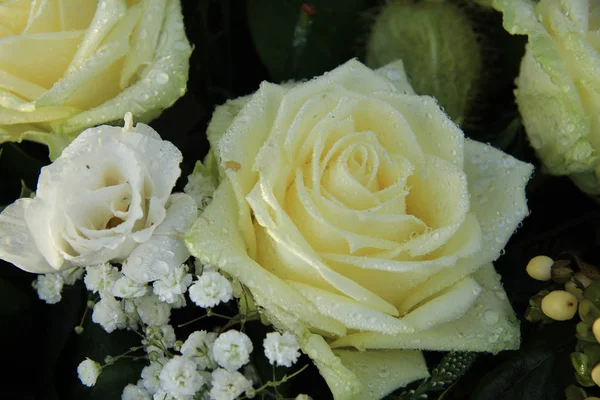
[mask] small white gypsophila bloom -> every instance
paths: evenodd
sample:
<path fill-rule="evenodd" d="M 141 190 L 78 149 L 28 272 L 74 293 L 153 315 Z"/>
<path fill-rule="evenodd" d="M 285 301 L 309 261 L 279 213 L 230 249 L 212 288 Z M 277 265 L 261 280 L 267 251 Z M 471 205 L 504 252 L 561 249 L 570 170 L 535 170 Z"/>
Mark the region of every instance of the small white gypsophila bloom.
<path fill-rule="evenodd" d="M 137 311 L 143 323 L 152 326 L 158 326 L 167 324 L 170 317 L 171 306 L 168 304 L 160 301 L 156 295 L 149 294 L 135 299 L 133 303 L 137 306 Z"/>
<path fill-rule="evenodd" d="M 132 384 L 128 384 L 124 389 L 122 393 L 121 400 L 151 400 L 152 398 L 150 393 L 144 388 L 137 385 Z"/>
<path fill-rule="evenodd" d="M 112 295 L 116 297 L 125 298 L 135 298 L 140 297 L 146 294 L 148 289 L 148 286 L 144 284 L 141 284 L 133 280 L 126 276 L 121 276 L 114 284 L 112 288 Z"/>
<path fill-rule="evenodd" d="M 152 362 L 147 366 L 143 368 L 141 374 L 142 382 L 142 386 L 152 395 L 156 393 L 160 390 L 160 380 L 159 375 L 162 370 L 163 366 L 169 360 L 166 358 L 159 358 L 156 362 Z"/>
<path fill-rule="evenodd" d="M 68 269 L 60 272 L 60 273 L 63 278 L 65 284 L 69 285 L 73 285 L 74 283 L 82 278 L 84 273 L 85 273 L 85 269 L 81 267 L 75 267 Z"/>
<path fill-rule="evenodd" d="M 122 275 L 115 266 L 114 268 L 110 263 L 102 263 L 104 264 L 86 267 L 86 273 L 84 278 L 84 282 L 88 290 L 94 293 L 99 293 L 101 297 L 105 294 L 110 294 L 115 283 Z"/>
<path fill-rule="evenodd" d="M 180 350 L 183 355 L 195 361 L 201 371 L 202 370 L 215 367 L 213 360 L 213 349 L 214 343 L 217 337 L 217 334 L 213 332 L 208 332 L 204 330 L 196 331 L 189 335 L 187 339 L 182 346 Z"/>
<path fill-rule="evenodd" d="M 175 356 L 165 364 L 159 375 L 160 383 L 160 388 L 173 397 L 192 396 L 203 386 L 204 380 L 197 370 L 196 364 L 191 360 L 183 356 Z"/>
<path fill-rule="evenodd" d="M 101 365 L 95 361 L 88 358 L 80 363 L 77 368 L 77 372 L 80 380 L 83 384 L 89 387 L 94 386 L 98 378 L 101 373 L 102 369 Z"/>
<path fill-rule="evenodd" d="M 170 269 L 169 273 L 153 283 L 153 291 L 161 301 L 164 301 L 170 304 L 175 303 L 178 299 L 178 295 L 181 295 L 185 293 L 192 282 L 192 275 L 188 273 L 188 268 L 186 264 L 181 264 L 179 267 Z"/>
<path fill-rule="evenodd" d="M 284 332 L 283 335 L 278 332 L 269 332 L 263 342 L 265 356 L 266 356 L 271 364 L 280 366 L 291 367 L 297 360 L 300 355 L 298 342 L 295 336 L 288 332 Z"/>
<path fill-rule="evenodd" d="M 219 335 L 215 341 L 213 348 L 213 358 L 220 366 L 230 371 L 235 371 L 244 365 L 249 362 L 249 356 L 253 349 L 252 343 L 248 336 L 241 332 L 234 330 L 230 330 Z"/>
<path fill-rule="evenodd" d="M 187 303 L 185 296 L 183 294 L 179 294 L 174 297 L 174 302 L 169 304 L 173 309 L 179 309 L 185 307 Z"/>
<path fill-rule="evenodd" d="M 168 349 L 173 347 L 175 343 L 176 339 L 174 328 L 170 325 L 164 325 L 160 326 L 151 326 L 147 327 L 146 332 L 146 336 L 149 341 L 149 345 L 145 349 L 147 353 L 151 353 L 153 351 L 160 353 L 165 351 L 162 349 Z"/>
<path fill-rule="evenodd" d="M 117 329 L 123 329 L 127 327 L 127 319 L 120 302 L 111 296 L 104 296 L 99 302 L 94 305 L 92 316 L 92 320 L 103 327 L 106 332 L 110 333 Z"/>
<path fill-rule="evenodd" d="M 198 209 L 202 210 L 209 204 L 212 199 L 213 192 L 215 191 L 216 187 L 214 180 L 208 173 L 205 174 L 195 169 L 193 174 L 188 175 L 188 181 L 184 188 L 184 192 L 193 198 L 197 205 Z"/>
<path fill-rule="evenodd" d="M 204 272 L 193 284 L 189 289 L 189 297 L 194 303 L 200 307 L 207 308 L 214 307 L 220 303 L 229 301 L 232 297 L 232 287 L 230 281 L 218 272 Z"/>
<path fill-rule="evenodd" d="M 212 400 L 233 400 L 247 390 L 252 387 L 252 382 L 247 379 L 240 373 L 236 371 L 229 371 L 219 368 L 212 372 L 212 387 L 209 393 Z"/>
<path fill-rule="evenodd" d="M 45 274 L 38 275 L 36 280 L 31 284 L 36 290 L 39 298 L 49 304 L 53 304 L 58 303 L 61 299 L 61 294 L 64 283 L 63 278 L 60 273 L 51 273 Z"/>

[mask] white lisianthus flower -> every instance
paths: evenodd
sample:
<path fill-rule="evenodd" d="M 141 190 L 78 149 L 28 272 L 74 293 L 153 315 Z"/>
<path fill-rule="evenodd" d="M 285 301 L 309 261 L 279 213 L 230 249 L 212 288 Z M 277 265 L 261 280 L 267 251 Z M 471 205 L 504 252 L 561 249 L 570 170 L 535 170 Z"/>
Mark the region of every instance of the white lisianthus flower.
<path fill-rule="evenodd" d="M 110 261 L 121 262 L 127 260 L 122 272 L 143 284 L 139 276 L 154 276 L 157 270 L 168 272 L 169 268 L 178 266 L 190 256 L 179 236 L 186 231 L 195 218 L 197 211 L 193 198 L 181 193 L 170 195 L 180 172 L 181 152 L 171 143 L 163 140 L 152 128 L 143 124 L 132 125 L 131 115 L 127 114 L 124 128 L 104 126 L 89 129 L 82 133 L 67 147 L 56 161 L 41 170 L 35 197 L 18 199 L 0 214 L 0 257 L 27 271 L 39 273 L 54 272 L 78 266 L 99 265 Z M 150 243 L 153 251 L 138 248 Z"/>
<path fill-rule="evenodd" d="M 159 300 L 164 301 L 170 304 L 177 302 L 179 300 L 179 296 L 185 293 L 192 282 L 192 275 L 186 272 L 189 270 L 186 264 L 181 264 L 179 267 L 173 268 L 164 276 L 153 282 L 153 292 L 158 296 Z"/>
<path fill-rule="evenodd" d="M 253 346 L 251 341 L 247 335 L 241 332 L 234 330 L 230 330 L 219 335 L 216 339 L 213 345 L 213 358 L 220 366 L 230 371 L 234 371 L 238 369 L 249 362 L 250 354 L 253 350 Z"/>
<path fill-rule="evenodd" d="M 242 284 L 264 316 L 279 331 L 289 331 L 297 337 L 302 352 L 312 358 L 337 399 L 367 398 L 379 399 L 400 387 L 429 375 L 421 350 L 499 351 L 518 348 L 520 341 L 519 325 L 492 264 L 527 213 L 525 187 L 533 167 L 490 146 L 467 139 L 431 97 L 415 95 L 399 62 L 375 71 L 353 59 L 321 77 L 291 86 L 263 83 L 255 94 L 216 109 L 207 131 L 211 147 L 206 165 L 218 164 L 219 187 L 185 239 L 192 254 L 205 264 L 213 264 Z M 489 325 L 482 317 L 484 311 L 493 316 Z M 380 377 L 381 368 L 390 371 L 386 379 Z"/>
<path fill-rule="evenodd" d="M 138 315 L 144 324 L 151 326 L 157 326 L 166 325 L 169 321 L 171 310 L 171 306 L 168 304 L 160 301 L 157 296 L 150 294 L 135 299 L 134 303 L 137 308 Z"/>
<path fill-rule="evenodd" d="M 197 370 L 195 363 L 183 356 L 175 356 L 166 363 L 159 375 L 160 383 L 161 388 L 169 395 L 177 398 L 181 396 L 193 396 L 204 385 L 204 380 Z"/>
<path fill-rule="evenodd" d="M 127 319 L 120 302 L 111 296 L 104 296 L 99 302 L 94 305 L 92 316 L 92 320 L 103 327 L 105 331 L 109 333 L 117 329 L 123 329 L 127 327 Z"/>
<path fill-rule="evenodd" d="M 214 343 L 217 337 L 217 334 L 213 332 L 208 332 L 204 330 L 196 331 L 189 335 L 185 342 L 183 344 L 180 350 L 182 354 L 195 362 L 200 370 L 204 370 L 210 367 L 211 368 L 215 366 L 213 359 L 213 349 Z"/>
<path fill-rule="evenodd" d="M 36 290 L 39 298 L 49 304 L 53 304 L 57 303 L 61 300 L 62 296 L 61 294 L 64 283 L 62 275 L 55 273 L 51 273 L 49 274 L 43 274 L 39 275 L 32 285 Z"/>
<path fill-rule="evenodd" d="M 121 400 L 151 400 L 151 396 L 149 392 L 144 388 L 137 385 L 129 384 L 124 388 L 121 398 Z"/>
<path fill-rule="evenodd" d="M 199 276 L 198 280 L 195 281 L 189 289 L 189 295 L 191 300 L 200 307 L 207 308 L 213 307 L 221 303 L 231 300 L 233 293 L 231 282 L 218 272 L 212 271 L 208 271 Z"/>
<path fill-rule="evenodd" d="M 212 372 L 212 387 L 209 393 L 211 400 L 234 400 L 248 389 L 252 387 L 252 382 L 247 379 L 240 373 L 236 371 L 230 371 L 219 368 Z"/>
<path fill-rule="evenodd" d="M 80 381 L 86 386 L 90 387 L 95 385 L 98 377 L 100 376 L 102 369 L 101 365 L 95 361 L 88 358 L 83 361 L 77 366 L 77 371 Z"/>
<path fill-rule="evenodd" d="M 295 336 L 288 332 L 284 332 L 283 335 L 278 332 L 269 332 L 263 342 L 264 350 L 265 355 L 271 364 L 280 366 L 291 367 L 297 360 L 300 355 L 298 342 Z"/>
<path fill-rule="evenodd" d="M 32 0 L 3 2 L 0 23 L 0 72 L 3 84 L 0 93 L 0 142 L 31 140 L 49 145 L 51 158 L 55 159 L 64 147 L 85 128 L 118 120 L 128 111 L 133 111 L 140 122 L 148 122 L 156 117 L 185 93 L 191 47 L 186 38 L 179 0 L 132 0 L 126 1 L 94 0 L 61 1 L 49 3 Z"/>

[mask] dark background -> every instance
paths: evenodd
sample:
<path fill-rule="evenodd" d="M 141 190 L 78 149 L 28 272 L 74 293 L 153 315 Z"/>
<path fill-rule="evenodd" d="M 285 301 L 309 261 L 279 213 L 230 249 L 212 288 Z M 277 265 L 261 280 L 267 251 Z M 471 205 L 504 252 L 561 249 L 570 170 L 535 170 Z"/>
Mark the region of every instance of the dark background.
<path fill-rule="evenodd" d="M 364 57 L 363 44 L 379 2 L 363 0 L 323 0 L 310 3 L 313 10 L 305 46 L 293 46 L 294 30 L 302 14 L 303 1 L 287 0 L 182 0 L 188 38 L 194 45 L 187 94 L 151 124 L 164 138 L 173 142 L 184 154 L 182 180 L 177 184 L 180 191 L 195 162 L 206 154 L 208 145 L 204 132 L 215 105 L 254 91 L 262 80 L 279 81 L 310 78 L 333 68 L 352 57 Z M 109 335 L 85 317 L 83 336 L 75 334 L 73 329 L 81 321 L 88 295 L 81 284 L 65 288 L 62 302 L 50 306 L 38 299 L 31 285 L 34 276 L 1 261 L 0 266 L 0 342 L 6 369 L 0 375 L 3 399 L 118 399 L 126 383 L 135 383 L 145 362 L 132 360 L 119 362 L 104 371 L 94 388 L 83 387 L 77 380 L 76 365 L 87 356 L 101 362 L 105 355 L 118 355 L 140 341 L 132 332 L 115 332 Z M 553 257 L 568 249 L 592 264 L 600 262 L 598 253 L 600 209 L 566 178 L 550 177 L 538 167 L 527 189 L 530 214 L 508 244 L 505 254 L 495 264 L 517 316 L 522 317 L 530 297 L 545 286 L 526 276 L 525 266 L 530 258 L 541 253 Z M 575 346 L 574 321 L 540 325 L 522 321 L 522 349 L 495 355 L 480 355 L 471 369 L 444 395 L 444 399 L 508 400 L 564 399 L 564 387 L 576 381 L 569 357 Z M 502 30 L 500 14 L 478 9 L 465 0 L 456 2 L 466 9 L 486 44 L 486 90 L 481 93 L 476 107 L 464 128 L 468 136 L 495 145 L 518 158 L 539 165 L 522 129 L 512 92 L 525 42 L 523 37 L 512 37 Z M 46 148 L 35 143 L 1 144 L 0 169 L 0 204 L 9 204 L 19 196 L 22 179 L 29 188 L 35 188 L 39 169 L 48 162 Z M 315 368 L 311 367 L 280 390 L 284 394 L 310 393 L 315 400 L 330 398 L 325 385 Z M 271 369 L 257 350 L 255 360 L 264 379 L 271 379 Z M 255 322 L 247 326 L 249 334 L 258 339 L 264 337 L 265 327 Z M 174 313 L 174 322 L 185 321 L 198 315 L 189 310 Z M 427 357 L 433 367 L 442 355 L 428 352 Z M 211 328 L 210 322 L 194 329 Z M 181 328 L 179 338 L 189 333 Z M 439 392 L 430 394 L 430 398 L 437 398 Z M 223 312 L 235 311 L 224 306 Z"/>

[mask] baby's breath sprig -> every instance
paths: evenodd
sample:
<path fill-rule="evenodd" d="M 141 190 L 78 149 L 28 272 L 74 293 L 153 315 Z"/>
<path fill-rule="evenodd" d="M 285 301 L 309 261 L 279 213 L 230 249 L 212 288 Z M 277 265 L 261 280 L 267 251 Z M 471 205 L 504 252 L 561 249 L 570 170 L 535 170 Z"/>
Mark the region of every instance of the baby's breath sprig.
<path fill-rule="evenodd" d="M 448 352 L 442 359 L 438 365 L 432 370 L 431 377 L 422 382 L 416 389 L 404 391 L 397 397 L 390 397 L 399 400 L 422 400 L 429 399 L 429 392 L 437 392 L 445 390 L 456 382 L 461 376 L 465 374 L 474 362 L 478 353 L 466 352 Z"/>

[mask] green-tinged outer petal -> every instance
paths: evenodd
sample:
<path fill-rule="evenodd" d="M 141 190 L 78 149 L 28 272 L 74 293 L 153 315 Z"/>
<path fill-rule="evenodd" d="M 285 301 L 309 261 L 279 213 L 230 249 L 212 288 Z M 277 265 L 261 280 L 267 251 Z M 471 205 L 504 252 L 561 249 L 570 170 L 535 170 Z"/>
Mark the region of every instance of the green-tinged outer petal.
<path fill-rule="evenodd" d="M 185 241 L 191 253 L 205 263 L 216 265 L 249 288 L 257 304 L 266 308 L 270 304 L 274 303 L 310 326 L 336 336 L 340 336 L 346 334 L 346 328 L 340 323 L 331 318 L 321 315 L 311 303 L 280 279 L 263 268 L 248 256 L 246 246 L 238 227 L 238 209 L 231 185 L 226 179 L 214 193 L 212 202 L 207 207 L 186 236 Z"/>
<path fill-rule="evenodd" d="M 588 35 L 590 13 L 588 2 L 577 0 L 543 0 L 538 3 L 528 0 L 494 0 L 493 6 L 503 13 L 505 29 L 512 34 L 527 35 L 529 39 L 517 82 L 516 99 L 530 141 L 549 173 L 556 175 L 571 175 L 580 188 L 590 194 L 600 194 L 600 185 L 596 172 L 600 142 L 600 127 L 597 120 L 600 92 L 600 78 L 598 74 L 599 54 Z"/>
<path fill-rule="evenodd" d="M 364 387 L 359 394 L 351 399 L 356 400 L 365 400 L 380 399 L 400 387 L 404 387 L 413 381 L 430 377 L 425 361 L 421 352 L 408 350 L 373 350 L 365 352 L 346 350 L 334 350 L 334 354 L 340 358 L 344 366 L 354 372 Z"/>
<path fill-rule="evenodd" d="M 435 327 L 429 330 L 414 333 L 391 335 L 367 332 L 352 334 L 341 338 L 331 344 L 332 348 L 354 347 L 360 350 L 371 349 L 409 349 L 482 351 L 496 353 L 503 350 L 518 348 L 520 343 L 520 334 L 519 323 L 516 318 L 500 282 L 500 277 L 495 271 L 492 264 L 488 264 L 471 275 L 483 289 L 474 304 L 461 318 Z"/>
<path fill-rule="evenodd" d="M 415 94 L 414 90 L 409 81 L 403 61 L 399 59 L 384 66 L 375 70 L 375 73 L 389 80 L 396 88 L 400 92 L 406 94 Z"/>

